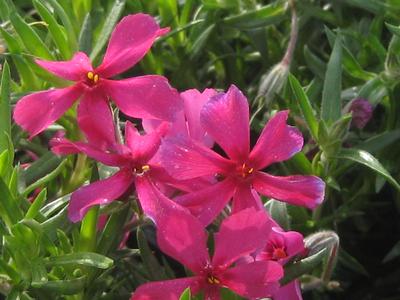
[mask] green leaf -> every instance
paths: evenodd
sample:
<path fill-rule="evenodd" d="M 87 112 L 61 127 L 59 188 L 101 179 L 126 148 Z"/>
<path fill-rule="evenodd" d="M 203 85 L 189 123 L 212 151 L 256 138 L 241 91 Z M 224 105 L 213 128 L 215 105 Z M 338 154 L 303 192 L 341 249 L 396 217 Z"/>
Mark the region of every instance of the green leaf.
<path fill-rule="evenodd" d="M 9 228 L 10 227 L 17 222 L 22 219 L 22 213 L 15 199 L 10 192 L 7 185 L 6 185 L 1 177 L 0 178 L 0 215 L 3 219 Z"/>
<path fill-rule="evenodd" d="M 385 148 L 400 139 L 400 129 L 396 129 L 396 130 L 384 132 L 380 134 L 372 136 L 372 137 L 357 145 L 356 147 L 371 153 L 374 153 Z"/>
<path fill-rule="evenodd" d="M 384 258 L 383 261 L 383 263 L 386 263 L 400 256 L 400 241 L 398 241 Z"/>
<path fill-rule="evenodd" d="M 193 299 L 191 297 L 191 292 L 190 287 L 189 287 L 184 290 L 184 291 L 181 295 L 179 299 L 180 300 L 189 300 Z"/>
<path fill-rule="evenodd" d="M 46 1 L 51 4 L 51 5 L 54 9 L 55 13 L 59 16 L 61 21 L 64 26 L 68 40 L 71 51 L 71 52 L 75 52 L 77 49 L 77 39 L 76 37 L 74 28 L 68 15 L 63 8 L 57 1 L 58 0 L 44 0 Z"/>
<path fill-rule="evenodd" d="M 238 15 L 230 16 L 223 19 L 224 24 L 236 27 L 240 29 L 250 29 L 260 27 L 264 27 L 269 25 L 276 24 L 283 20 L 285 17 L 286 6 L 282 3 L 277 4 L 272 4 L 260 7 L 254 10 L 244 12 Z"/>
<path fill-rule="evenodd" d="M 47 47 L 34 30 L 16 13 L 11 13 L 10 18 L 11 23 L 21 39 L 26 48 L 35 56 L 49 60 L 54 60 L 53 56 Z"/>
<path fill-rule="evenodd" d="M 47 27 L 52 38 L 55 44 L 59 50 L 63 59 L 66 60 L 71 57 L 71 50 L 68 44 L 67 38 L 65 33 L 62 28 L 57 22 L 55 18 L 49 10 L 42 4 L 38 0 L 34 0 L 33 3 L 41 18 L 47 23 Z"/>
<path fill-rule="evenodd" d="M 189 50 L 191 60 L 192 59 L 196 58 L 202 51 L 207 43 L 208 40 L 215 28 L 215 24 L 212 24 L 206 28 L 197 38 L 193 43 L 192 47 Z"/>
<path fill-rule="evenodd" d="M 47 266 L 70 265 L 81 265 L 99 268 L 104 269 L 110 268 L 113 264 L 113 260 L 103 255 L 95 253 L 87 252 L 78 252 L 76 253 L 66 254 L 61 256 L 49 257 L 45 259 L 45 263 Z"/>
<path fill-rule="evenodd" d="M 357 162 L 366 166 L 382 176 L 396 188 L 400 191 L 400 186 L 398 183 L 390 174 L 381 164 L 376 158 L 369 153 L 363 150 L 356 149 L 341 149 L 339 153 L 337 154 L 336 159 L 347 159 L 352 161 Z"/>
<path fill-rule="evenodd" d="M 26 196 L 37 188 L 54 179 L 58 176 L 63 169 L 67 162 L 67 159 L 64 159 L 55 169 L 43 177 L 34 182 L 30 185 L 23 191 L 23 195 Z"/>
<path fill-rule="evenodd" d="M 290 224 L 289 215 L 287 210 L 286 203 L 272 199 L 265 204 L 265 206 L 267 210 L 271 216 L 283 229 L 288 230 L 290 229 Z"/>
<path fill-rule="evenodd" d="M 296 262 L 292 264 L 286 265 L 284 268 L 285 272 L 284 278 L 280 280 L 280 285 L 284 285 L 299 277 L 304 274 L 311 272 L 314 269 L 320 264 L 321 264 L 327 253 L 327 249 L 323 249 L 315 254 Z"/>
<path fill-rule="evenodd" d="M 143 261 L 145 267 L 151 279 L 156 280 L 163 280 L 167 279 L 167 277 L 163 269 L 152 252 L 148 244 L 145 236 L 142 229 L 140 227 L 137 232 L 137 239 L 141 257 Z"/>
<path fill-rule="evenodd" d="M 57 280 L 53 281 L 41 282 L 32 283 L 32 287 L 46 290 L 54 292 L 58 294 L 67 295 L 72 295 L 76 294 L 80 292 L 84 289 L 86 281 L 86 277 L 82 275 L 82 277 L 76 279 L 68 280 Z"/>
<path fill-rule="evenodd" d="M 99 35 L 99 38 L 96 43 L 90 56 L 91 60 L 94 61 L 103 49 L 108 41 L 109 38 L 125 6 L 126 0 L 116 0 L 110 12 L 106 18 L 105 17 L 105 22 Z"/>
<path fill-rule="evenodd" d="M 11 135 L 11 117 L 10 94 L 10 71 L 7 61 L 3 66 L 3 70 L 0 85 L 0 153 L 8 149 L 9 145 L 9 138 Z"/>
<path fill-rule="evenodd" d="M 321 110 L 321 118 L 329 123 L 333 122 L 339 119 L 341 115 L 341 97 L 342 75 L 342 47 L 341 36 L 339 32 L 336 37 L 335 43 L 328 63 L 326 72 L 322 97 Z"/>
<path fill-rule="evenodd" d="M 388 23 L 385 23 L 386 27 L 388 28 L 391 33 L 399 37 L 400 37 L 400 28 L 399 26 L 395 26 Z"/>
<path fill-rule="evenodd" d="M 365 276 L 369 276 L 368 272 L 362 264 L 357 261 L 357 259 L 352 256 L 348 253 L 342 249 L 340 249 L 339 255 L 338 259 L 339 263 L 347 268 Z"/>
<path fill-rule="evenodd" d="M 313 109 L 309 100 L 306 94 L 297 79 L 290 73 L 288 78 L 291 88 L 294 94 L 302 112 L 311 134 L 316 141 L 318 137 L 318 122 L 314 114 Z"/>
<path fill-rule="evenodd" d="M 24 171 L 23 174 L 26 184 L 32 184 L 39 179 L 45 176 L 51 172 L 58 167 L 61 162 L 61 158 L 58 157 L 52 153 L 53 152 L 48 151 L 38 159 L 31 164 L 29 168 Z"/>
<path fill-rule="evenodd" d="M 47 190 L 45 187 L 37 196 L 34 201 L 29 208 L 25 216 L 25 219 L 34 219 L 40 212 L 40 210 L 44 203 L 47 199 Z"/>
<path fill-rule="evenodd" d="M 84 53 L 89 53 L 91 52 L 92 42 L 92 19 L 90 14 L 88 13 L 85 17 L 79 36 L 79 43 L 78 41 L 79 47 L 79 51 L 86 52 Z"/>

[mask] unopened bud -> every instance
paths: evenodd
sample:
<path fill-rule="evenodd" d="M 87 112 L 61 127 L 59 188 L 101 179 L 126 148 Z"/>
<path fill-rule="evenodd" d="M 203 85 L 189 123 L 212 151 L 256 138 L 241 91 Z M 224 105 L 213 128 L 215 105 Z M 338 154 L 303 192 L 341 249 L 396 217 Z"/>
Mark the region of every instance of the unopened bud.
<path fill-rule="evenodd" d="M 326 284 L 330 281 L 331 276 L 337 260 L 339 247 L 339 237 L 335 232 L 331 231 L 321 231 L 306 237 L 304 241 L 305 242 L 305 246 L 309 251 L 309 255 L 312 255 L 324 249 L 328 249 L 326 261 L 323 273 L 321 277 L 322 281 Z"/>
<path fill-rule="evenodd" d="M 373 111 L 373 107 L 370 102 L 366 100 L 361 98 L 359 98 L 352 100 L 345 108 L 345 112 L 350 112 L 352 115 L 352 119 L 351 126 L 361 129 L 364 128 L 369 121 L 372 117 Z"/>
<path fill-rule="evenodd" d="M 283 61 L 274 66 L 269 72 L 262 76 L 260 85 L 258 91 L 257 98 L 264 100 L 265 105 L 268 105 L 273 99 L 273 97 L 281 91 L 287 79 L 289 71 L 289 65 Z"/>

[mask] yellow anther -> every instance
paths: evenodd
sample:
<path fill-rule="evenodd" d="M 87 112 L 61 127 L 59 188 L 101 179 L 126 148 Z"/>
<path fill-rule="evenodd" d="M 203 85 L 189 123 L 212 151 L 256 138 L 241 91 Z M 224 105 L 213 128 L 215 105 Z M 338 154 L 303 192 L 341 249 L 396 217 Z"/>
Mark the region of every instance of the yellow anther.
<path fill-rule="evenodd" d="M 94 83 L 97 83 L 99 79 L 99 75 L 97 74 L 95 74 L 93 79 Z"/>
<path fill-rule="evenodd" d="M 211 275 L 212 276 L 208 276 L 207 280 L 209 284 L 220 284 L 220 280 L 219 280 L 215 277 Z"/>
<path fill-rule="evenodd" d="M 90 71 L 90 72 L 87 73 L 87 77 L 89 80 L 93 80 L 95 75 L 94 74 L 94 73 Z"/>
<path fill-rule="evenodd" d="M 144 165 L 139 168 L 136 168 L 136 166 L 133 170 L 136 176 L 143 176 L 146 172 L 150 170 L 150 166 L 148 165 Z"/>
<path fill-rule="evenodd" d="M 150 166 L 148 165 L 143 165 L 142 167 L 142 171 L 145 172 L 149 171 L 150 170 Z"/>
<path fill-rule="evenodd" d="M 249 174 L 253 173 L 254 169 L 255 168 L 251 168 L 248 170 L 248 174 Z"/>

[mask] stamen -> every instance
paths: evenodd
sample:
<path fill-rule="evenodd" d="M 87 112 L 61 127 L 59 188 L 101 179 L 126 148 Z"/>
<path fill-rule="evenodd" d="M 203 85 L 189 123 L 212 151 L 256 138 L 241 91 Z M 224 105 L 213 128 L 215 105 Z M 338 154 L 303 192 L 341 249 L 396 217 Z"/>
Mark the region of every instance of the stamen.
<path fill-rule="evenodd" d="M 91 72 L 91 71 L 87 73 L 87 77 L 89 80 L 93 80 L 94 76 L 95 76 L 93 72 Z"/>
<path fill-rule="evenodd" d="M 99 79 L 99 75 L 97 74 L 95 74 L 93 79 L 94 83 L 97 83 Z"/>
<path fill-rule="evenodd" d="M 209 275 L 211 276 L 208 276 L 207 280 L 209 284 L 220 284 L 220 280 L 219 280 L 215 277 L 213 275 Z"/>
<path fill-rule="evenodd" d="M 133 170 L 136 176 L 142 176 L 147 172 L 150 170 L 150 166 L 148 165 L 144 165 L 138 168 L 135 167 Z"/>

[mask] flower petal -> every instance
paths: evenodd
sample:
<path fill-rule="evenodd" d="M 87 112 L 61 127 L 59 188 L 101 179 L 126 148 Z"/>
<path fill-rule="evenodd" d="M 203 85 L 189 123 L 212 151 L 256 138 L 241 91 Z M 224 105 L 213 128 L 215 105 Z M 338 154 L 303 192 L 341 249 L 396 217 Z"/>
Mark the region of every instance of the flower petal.
<path fill-rule="evenodd" d="M 126 144 L 130 149 L 132 154 L 135 158 L 135 160 L 146 163 L 154 156 L 158 149 L 161 143 L 161 138 L 165 133 L 168 130 L 169 124 L 165 122 L 159 126 L 156 130 L 150 133 L 145 135 L 141 135 L 137 130 L 132 123 L 126 121 L 125 128 L 125 134 Z"/>
<path fill-rule="evenodd" d="M 181 136 L 167 139 L 164 140 L 160 149 L 160 153 L 161 163 L 172 176 L 180 180 L 189 179 L 209 175 L 213 175 L 220 173 L 224 174 L 229 172 L 229 171 L 236 166 L 231 162 L 204 146 L 194 141 Z"/>
<path fill-rule="evenodd" d="M 103 150 L 115 150 L 118 148 L 116 139 L 115 128 L 111 109 L 105 96 L 99 91 L 87 91 L 78 106 L 78 123 L 79 127 L 84 133 L 89 143 Z"/>
<path fill-rule="evenodd" d="M 98 148 L 86 143 L 78 142 L 73 142 L 63 138 L 56 138 L 52 139 L 50 143 L 52 147 L 51 150 L 56 154 L 61 155 L 65 155 L 79 153 L 84 153 L 88 156 L 106 165 L 111 166 L 124 166 L 130 162 L 123 156 L 117 154 L 109 153 L 99 150 Z"/>
<path fill-rule="evenodd" d="M 203 106 L 200 117 L 201 123 L 203 127 L 210 135 L 223 149 L 230 158 L 240 161 L 246 159 L 249 153 L 249 144 L 250 140 L 249 135 L 249 108 L 247 100 L 240 90 L 236 86 L 232 85 L 229 89 L 226 94 L 218 95 L 214 97 Z"/>
<path fill-rule="evenodd" d="M 213 266 L 225 268 L 229 266 L 242 256 L 247 255 L 257 250 L 262 248 L 266 245 L 269 232 L 270 232 L 270 221 L 265 211 L 257 211 L 253 208 L 248 208 L 230 216 L 222 222 L 219 232 L 214 235 L 215 239 L 215 250 L 212 262 Z"/>
<path fill-rule="evenodd" d="M 195 89 L 191 89 L 186 91 L 185 91 L 180 94 L 184 102 L 184 106 L 185 114 L 187 122 L 187 129 L 191 138 L 197 141 L 202 143 L 208 147 L 212 147 L 213 143 L 212 139 L 209 135 L 202 127 L 200 123 L 200 112 L 205 103 L 209 101 L 211 97 L 215 96 L 217 93 L 217 91 L 213 89 L 205 89 L 202 93 Z"/>
<path fill-rule="evenodd" d="M 264 261 L 257 261 L 255 262 L 246 264 L 242 264 L 223 272 L 219 278 L 222 284 L 241 296 L 248 298 L 264 298 L 269 297 L 276 292 L 279 287 L 279 281 L 283 276 L 283 269 L 278 263 L 271 261 L 268 262 Z"/>
<path fill-rule="evenodd" d="M 147 14 L 137 13 L 139 14 L 129 15 L 123 18 L 117 25 L 112 33 L 103 61 L 96 71 L 101 77 L 108 78 L 121 73 L 127 70 L 141 60 L 151 47 L 157 37 L 158 37 L 168 32 L 164 29 L 160 29 L 154 18 Z"/>
<path fill-rule="evenodd" d="M 324 195 L 325 183 L 319 178 L 315 176 L 306 176 L 298 175 L 283 177 L 275 176 L 262 172 L 257 172 L 254 177 L 253 182 L 253 188 L 263 195 L 295 205 L 304 206 L 313 209 L 323 201 Z"/>
<path fill-rule="evenodd" d="M 114 101 L 124 114 L 137 118 L 157 119 L 171 121 L 175 119 L 175 114 L 183 108 L 182 100 L 176 90 L 170 86 L 166 78 L 158 75 L 148 75 L 146 76 L 141 76 L 128 79 L 115 81 L 113 80 L 103 80 L 102 85 L 107 93 Z"/>
<path fill-rule="evenodd" d="M 235 189 L 235 185 L 230 179 L 224 180 L 216 184 L 198 191 L 174 198 L 176 202 L 190 210 L 192 214 L 196 216 L 201 223 L 205 226 L 209 225 L 218 215 L 228 203 L 234 193 Z"/>
<path fill-rule="evenodd" d="M 204 228 L 197 219 L 188 212 L 175 203 L 164 196 L 151 184 L 148 179 L 142 177 L 136 179 L 136 185 L 141 205 L 143 209 L 147 214 L 149 211 L 158 227 L 157 237 L 158 245 L 163 252 L 180 262 L 191 270 L 196 273 L 200 272 L 209 260 L 209 258 L 206 246 L 207 240 L 207 236 Z"/>
<path fill-rule="evenodd" d="M 35 61 L 37 64 L 51 73 L 57 76 L 68 80 L 75 81 L 85 80 L 88 72 L 92 70 L 92 66 L 90 60 L 87 55 L 83 52 L 77 52 L 70 61 L 48 61 L 36 59 Z"/>
<path fill-rule="evenodd" d="M 171 200 L 161 193 L 157 187 L 155 186 L 153 178 L 151 176 L 152 168 L 150 168 L 150 171 L 143 176 L 135 176 L 135 185 L 140 205 L 145 214 L 152 219 L 155 224 L 158 225 L 161 219 L 167 218 L 171 211 L 175 211 L 174 210 L 187 212 L 187 210 L 178 204 Z"/>
<path fill-rule="evenodd" d="M 302 297 L 299 280 L 293 280 L 293 281 L 289 283 L 284 286 L 280 287 L 278 291 L 273 295 L 273 299 L 276 300 L 288 300 L 286 299 L 295 300 L 300 300 L 304 299 Z"/>
<path fill-rule="evenodd" d="M 83 91 L 80 85 L 75 85 L 70 87 L 61 89 L 55 89 L 33 93 L 22 98 L 17 103 L 14 112 L 14 121 L 25 130 L 29 132 L 31 137 L 35 136 L 44 130 L 62 116 L 80 96 Z"/>
<path fill-rule="evenodd" d="M 139 286 L 130 299 L 131 300 L 154 300 L 158 299 L 163 300 L 178 300 L 183 292 L 186 288 L 190 287 L 191 293 L 196 294 L 201 287 L 200 280 L 201 282 L 201 277 L 191 277 L 187 278 L 183 278 L 171 280 L 151 282 Z"/>
<path fill-rule="evenodd" d="M 80 188 L 72 194 L 68 212 L 69 219 L 73 222 L 77 222 L 81 220 L 92 205 L 107 204 L 118 198 L 120 196 L 126 191 L 133 182 L 133 177 L 129 170 L 122 170 L 108 178 Z"/>
<path fill-rule="evenodd" d="M 288 111 L 281 111 L 271 118 L 264 128 L 256 144 L 250 154 L 249 160 L 254 168 L 261 169 L 271 164 L 271 163 L 283 161 L 288 159 L 301 150 L 303 146 L 303 138 L 300 131 L 294 127 L 287 125 L 286 121 L 288 117 Z"/>
<path fill-rule="evenodd" d="M 247 208 L 253 207 L 253 208 L 257 210 L 261 210 L 264 209 L 260 198 L 257 192 L 248 184 L 238 184 L 236 188 L 235 193 L 233 196 L 232 207 L 232 213 L 236 213 Z"/>

